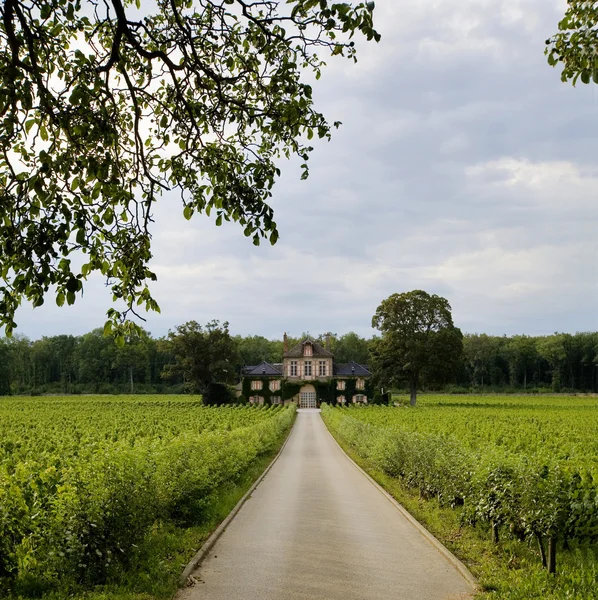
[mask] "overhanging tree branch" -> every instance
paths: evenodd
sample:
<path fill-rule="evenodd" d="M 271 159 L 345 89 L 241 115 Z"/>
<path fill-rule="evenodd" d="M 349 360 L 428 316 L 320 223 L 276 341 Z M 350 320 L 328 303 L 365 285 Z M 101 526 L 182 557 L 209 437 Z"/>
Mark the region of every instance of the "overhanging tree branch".
<path fill-rule="evenodd" d="M 85 15 L 82 1 L 6 0 L 0 10 L 0 323 L 9 335 L 15 326 L 14 313 L 23 299 L 40 306 L 51 289 L 57 304 L 73 304 L 91 273 L 101 273 L 124 309 L 110 309 L 107 331 L 116 329 L 122 340 L 132 326 L 121 327 L 120 322 L 141 305 L 148 309 L 159 309 L 145 283 L 156 278 L 150 268 L 152 208 L 164 191 L 177 191 L 182 198 L 184 216 L 205 212 L 219 224 L 224 220 L 238 222 L 255 245 L 265 239 L 275 244 L 279 234 L 269 202 L 278 172 L 277 159 L 295 154 L 303 160 L 303 177 L 307 176 L 311 137 L 329 138 L 331 127 L 313 105 L 311 87 L 302 81 L 305 71 L 319 76 L 325 62 L 313 50 L 355 58 L 354 33 L 360 32 L 368 39 L 380 39 L 373 28 L 371 11 L 366 5 L 307 0 L 248 2 L 158 0 L 156 9 L 141 16 L 127 0 L 89 0 L 94 13 Z M 83 253 L 83 265 L 76 270 L 70 254 Z"/>

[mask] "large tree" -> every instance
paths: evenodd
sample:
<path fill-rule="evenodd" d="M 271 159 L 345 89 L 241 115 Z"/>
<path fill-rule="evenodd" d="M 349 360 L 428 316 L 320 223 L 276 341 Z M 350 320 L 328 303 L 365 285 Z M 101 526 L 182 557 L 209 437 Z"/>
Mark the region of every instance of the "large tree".
<path fill-rule="evenodd" d="M 215 320 L 208 323 L 203 327 L 195 321 L 191 321 L 176 327 L 175 331 L 169 332 L 167 344 L 167 348 L 173 357 L 174 362 L 165 366 L 163 375 L 167 378 L 178 374 L 182 375 L 186 390 L 192 393 L 208 394 L 212 385 L 231 383 L 235 380 L 235 366 L 237 362 L 237 349 L 235 341 L 230 335 L 227 321 L 222 324 Z"/>
<path fill-rule="evenodd" d="M 581 0 L 568 0 L 566 12 L 558 24 L 558 32 L 546 41 L 546 53 L 548 62 L 551 66 L 562 65 L 561 78 L 563 82 L 571 81 L 575 85 L 579 78 L 583 83 L 598 82 L 598 5 L 595 1 Z"/>
<path fill-rule="evenodd" d="M 380 38 L 372 23 L 373 2 L 353 4 L 321 0 L 158 0 L 142 7 L 141 0 L 4 0 L 0 9 L 0 324 L 10 336 L 17 307 L 25 298 L 38 307 L 51 290 L 58 305 L 73 303 L 90 273 L 100 272 L 112 287 L 113 296 L 124 308 L 109 310 L 108 332 L 139 306 L 159 310 L 146 284 L 156 276 L 149 268 L 153 206 L 163 192 L 173 190 L 180 193 L 184 217 L 203 212 L 220 224 L 224 220 L 238 222 L 256 245 L 264 238 L 275 244 L 279 233 L 268 201 L 278 172 L 277 158 L 298 155 L 303 161 L 303 177 L 307 176 L 311 137 L 328 138 L 332 129 L 324 116 L 313 107 L 312 88 L 305 76 L 318 79 L 329 55 L 342 55 L 355 60 L 354 33 L 361 32 L 368 40 Z M 122 342 L 127 329 L 117 329 Z"/>
<path fill-rule="evenodd" d="M 392 295 L 380 304 L 372 320 L 372 326 L 383 334 L 372 342 L 372 368 L 378 380 L 385 385 L 394 385 L 405 382 L 409 385 L 411 406 L 416 404 L 417 390 L 421 374 L 426 368 L 444 372 L 459 361 L 462 350 L 462 332 L 453 324 L 450 304 L 446 299 L 420 290 L 415 290 L 410 292 Z"/>

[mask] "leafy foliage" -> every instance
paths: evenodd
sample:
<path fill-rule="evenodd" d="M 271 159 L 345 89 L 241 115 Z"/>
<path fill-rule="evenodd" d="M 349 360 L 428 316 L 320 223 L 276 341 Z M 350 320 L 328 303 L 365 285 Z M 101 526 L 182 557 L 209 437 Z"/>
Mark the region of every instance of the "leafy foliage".
<path fill-rule="evenodd" d="M 211 215 L 219 226 L 224 220 L 238 222 L 255 245 L 265 238 L 275 244 L 279 233 L 268 201 L 279 170 L 275 160 L 297 154 L 303 161 L 303 177 L 307 177 L 311 138 L 329 138 L 331 128 L 323 115 L 313 108 L 312 87 L 301 79 L 305 72 L 319 77 L 325 64 L 321 54 L 356 58 L 353 36 L 358 31 L 371 41 L 380 39 L 372 24 L 372 3 L 351 4 L 324 0 L 259 1 L 160 0 L 149 10 L 138 0 L 115 0 L 85 3 L 80 0 L 6 0 L 0 9 L 0 278 L 0 324 L 11 335 L 16 309 L 24 298 L 39 307 L 52 287 L 57 305 L 73 304 L 89 275 L 97 271 L 111 283 L 114 300 L 124 303 L 124 310 L 110 309 L 107 327 L 120 337 L 134 326 L 117 326 L 139 305 L 160 310 L 145 282 L 156 278 L 150 268 L 152 208 L 163 192 L 178 191 L 187 220 L 197 213 Z"/>
<path fill-rule="evenodd" d="M 240 476 L 257 456 L 269 450 L 292 424 L 295 407 L 263 409 L 248 407 L 206 408 L 198 397 L 170 397 L 166 399 L 147 397 L 86 398 L 6 399 L 0 402 L 0 578 L 0 592 L 10 589 L 15 591 L 32 580 L 51 589 L 56 583 L 87 586 L 104 582 L 126 567 L 131 554 L 157 522 L 201 523 L 210 497 L 219 486 Z"/>
<path fill-rule="evenodd" d="M 163 374 L 165 378 L 178 374 L 183 374 L 185 388 L 192 393 L 207 393 L 213 384 L 232 382 L 235 377 L 234 365 L 237 353 L 236 345 L 228 330 L 228 322 L 223 322 L 222 327 L 218 321 L 211 321 L 204 328 L 195 321 L 190 321 L 176 328 L 174 332 L 169 332 L 167 346 L 168 350 L 176 361 L 165 366 Z"/>
<path fill-rule="evenodd" d="M 560 63 L 563 68 L 560 79 L 564 82 L 571 81 L 574 86 L 579 79 L 587 85 L 591 81 L 598 84 L 598 57 L 597 53 L 598 43 L 598 6 L 596 2 L 584 0 L 568 0 L 566 13 L 558 24 L 558 32 L 546 41 L 547 47 L 545 51 L 549 65 L 554 66 Z"/>
<path fill-rule="evenodd" d="M 381 303 L 372 319 L 372 326 L 382 332 L 382 337 L 372 344 L 372 369 L 379 381 L 386 386 L 408 381 L 411 391 L 411 403 L 415 404 L 418 385 L 422 371 L 427 368 L 432 372 L 440 373 L 444 370 L 452 371 L 459 358 L 462 350 L 462 333 L 453 324 L 450 306 L 445 298 L 435 295 L 430 295 L 424 291 L 416 290 L 411 292 L 392 295 Z"/>

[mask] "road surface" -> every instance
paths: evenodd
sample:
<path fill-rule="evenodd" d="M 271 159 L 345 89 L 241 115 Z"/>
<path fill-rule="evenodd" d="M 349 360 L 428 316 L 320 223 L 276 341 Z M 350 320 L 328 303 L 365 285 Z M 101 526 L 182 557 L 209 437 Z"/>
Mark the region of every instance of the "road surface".
<path fill-rule="evenodd" d="M 330 436 L 317 410 L 301 410 L 284 451 L 193 575 L 198 583 L 181 591 L 177 598 L 182 600 L 430 600 L 471 598 L 473 588 L 415 527 L 351 463 Z"/>

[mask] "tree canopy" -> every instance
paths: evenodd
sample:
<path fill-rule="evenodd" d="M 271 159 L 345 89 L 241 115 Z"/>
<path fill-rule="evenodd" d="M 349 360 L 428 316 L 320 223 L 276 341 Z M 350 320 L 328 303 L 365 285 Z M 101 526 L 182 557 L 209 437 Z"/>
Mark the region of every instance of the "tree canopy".
<path fill-rule="evenodd" d="M 177 327 L 174 332 L 169 332 L 166 349 L 173 356 L 174 361 L 166 365 L 162 375 L 167 378 L 178 374 L 182 375 L 185 388 L 188 392 L 206 395 L 214 384 L 224 384 L 234 382 L 238 376 L 235 370 L 237 355 L 237 346 L 235 340 L 230 335 L 227 321 L 222 324 L 215 320 L 208 323 L 203 327 L 195 321 L 191 321 Z"/>
<path fill-rule="evenodd" d="M 574 86 L 578 79 L 587 84 L 592 80 L 598 84 L 598 4 L 592 1 L 584 0 L 568 0 L 566 13 L 558 24 L 558 32 L 546 41 L 547 47 L 545 51 L 548 62 L 552 67 L 561 64 L 563 68 L 561 78 L 563 82 L 571 81 Z"/>
<path fill-rule="evenodd" d="M 124 321 L 142 304 L 146 309 L 160 310 L 146 283 L 157 278 L 150 268 L 152 215 L 155 203 L 165 191 L 179 192 L 185 218 L 204 212 L 220 225 L 223 220 L 238 222 L 256 246 L 264 238 L 275 244 L 279 234 L 269 200 L 278 171 L 277 158 L 295 155 L 302 159 L 303 177 L 307 176 L 312 137 L 328 138 L 332 129 L 325 117 L 313 107 L 312 88 L 303 75 L 319 78 L 327 56 L 357 57 L 353 36 L 358 31 L 371 41 L 380 39 L 372 24 L 373 2 L 355 4 L 322 0 L 156 0 L 149 9 L 138 0 L 5 0 L 0 8 L 0 321 L 9 336 L 15 326 L 15 311 L 24 299 L 39 307 L 50 292 L 59 306 L 74 303 L 88 276 L 96 271 L 105 277 L 121 307 L 108 310 L 107 332 Z M 127 328 L 118 330 L 121 341 Z"/>
<path fill-rule="evenodd" d="M 372 342 L 372 368 L 379 381 L 386 385 L 396 385 L 406 381 L 410 387 L 411 405 L 416 405 L 417 389 L 422 371 L 428 369 L 431 374 L 445 372 L 458 363 L 462 350 L 462 332 L 453 324 L 450 304 L 446 299 L 420 290 L 415 290 L 410 292 L 392 295 L 380 304 L 372 320 L 372 326 L 382 332 L 382 337 Z"/>

